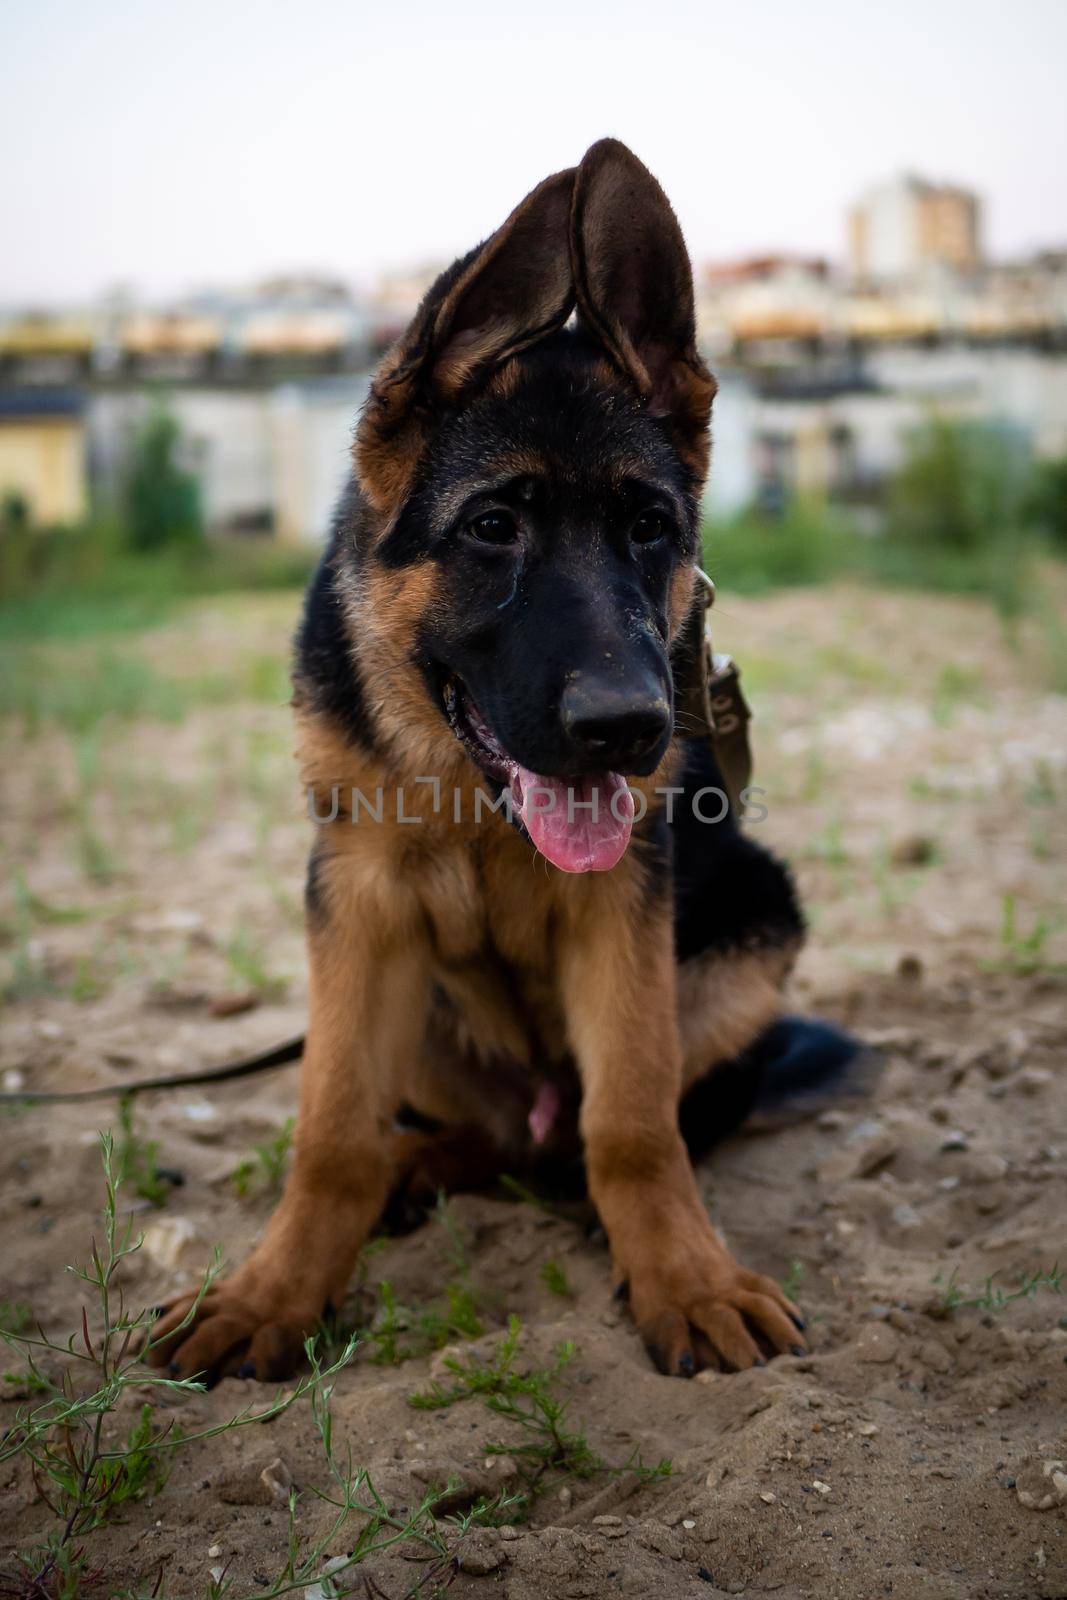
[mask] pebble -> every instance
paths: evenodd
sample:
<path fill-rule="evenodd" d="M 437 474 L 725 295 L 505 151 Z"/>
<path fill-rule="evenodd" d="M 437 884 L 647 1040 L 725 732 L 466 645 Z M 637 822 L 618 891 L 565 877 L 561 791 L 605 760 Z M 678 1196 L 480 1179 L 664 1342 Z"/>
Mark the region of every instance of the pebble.
<path fill-rule="evenodd" d="M 814 1479 L 812 1483 L 812 1488 L 823 1497 L 831 1495 L 831 1488 L 829 1484 L 822 1480 Z"/>
<path fill-rule="evenodd" d="M 461 1571 L 471 1576 L 484 1576 L 490 1574 L 500 1568 L 507 1558 L 496 1542 L 484 1537 L 488 1530 L 480 1530 L 477 1534 L 468 1536 L 469 1541 L 460 1548 L 458 1555 L 458 1564 Z"/>
<path fill-rule="evenodd" d="M 222 1549 L 220 1545 L 216 1544 L 212 1544 L 208 1549 L 207 1554 L 209 1559 L 218 1559 L 222 1554 Z"/>
<path fill-rule="evenodd" d="M 199 1239 L 199 1231 L 191 1219 L 183 1217 L 161 1217 L 144 1230 L 142 1248 L 144 1255 L 165 1271 L 173 1273 L 189 1246 Z"/>
<path fill-rule="evenodd" d="M 279 1456 L 264 1463 L 261 1455 L 258 1461 L 243 1463 L 229 1471 L 223 1473 L 217 1481 L 216 1492 L 219 1500 L 224 1504 L 236 1505 L 283 1506 L 287 1504 L 293 1481 L 288 1464 Z"/>
<path fill-rule="evenodd" d="M 878 1435 L 880 1430 L 877 1424 L 867 1422 L 857 1424 L 856 1431 L 860 1436 L 870 1438 Z"/>
<path fill-rule="evenodd" d="M 896 1227 L 902 1230 L 911 1230 L 921 1225 L 921 1219 L 919 1214 L 913 1206 L 906 1202 L 902 1202 L 891 1209 L 889 1220 Z"/>
<path fill-rule="evenodd" d="M 1067 1465 L 1062 1460 L 1036 1459 L 1027 1464 L 1016 1476 L 1016 1494 L 1020 1504 L 1028 1510 L 1042 1511 L 1067 1504 Z"/>
<path fill-rule="evenodd" d="M 1009 1171 L 1009 1161 L 1004 1157 L 994 1152 L 972 1152 L 964 1166 L 965 1175 L 971 1181 L 978 1183 L 991 1183 L 1003 1179 Z"/>
<path fill-rule="evenodd" d="M 330 1574 L 344 1569 L 348 1564 L 348 1558 L 344 1556 L 336 1556 L 325 1561 L 319 1580 L 304 1589 L 304 1600 L 329 1600 L 335 1593 L 334 1585 L 327 1583 Z"/>
<path fill-rule="evenodd" d="M 966 1134 L 962 1130 L 956 1129 L 950 1131 L 941 1141 L 940 1148 L 942 1152 L 965 1151 L 969 1148 L 969 1142 Z"/>
<path fill-rule="evenodd" d="M 918 1356 L 921 1362 L 932 1370 L 942 1374 L 949 1372 L 953 1364 L 952 1359 L 945 1347 L 936 1340 L 930 1339 L 923 1342 L 918 1348 Z"/>
<path fill-rule="evenodd" d="M 855 1126 L 847 1136 L 843 1144 L 834 1150 L 818 1168 L 819 1182 L 832 1185 L 868 1176 L 891 1160 L 898 1151 L 898 1140 L 890 1130 L 874 1119 L 866 1119 Z"/>
<path fill-rule="evenodd" d="M 934 858 L 936 847 L 933 840 L 923 835 L 902 836 L 892 847 L 890 857 L 893 866 L 919 866 L 929 864 Z"/>
<path fill-rule="evenodd" d="M 293 1481 L 289 1468 L 282 1458 L 277 1457 L 265 1467 L 260 1474 L 260 1481 L 268 1495 L 279 1504 L 284 1505 L 288 1503 L 290 1491 Z"/>
<path fill-rule="evenodd" d="M 776 1494 L 770 1491 L 760 1493 L 759 1497 L 762 1502 L 767 1505 L 772 1505 L 777 1503 L 777 1498 Z"/>
<path fill-rule="evenodd" d="M 1020 1093 L 1032 1096 L 1042 1092 L 1053 1083 L 1053 1075 L 1051 1071 L 1043 1068 L 1024 1068 L 1016 1073 L 1010 1081 L 1008 1086 Z"/>
<path fill-rule="evenodd" d="M 857 1343 L 856 1350 L 857 1359 L 861 1362 L 870 1363 L 885 1363 L 893 1360 L 897 1352 L 898 1340 L 894 1331 L 884 1324 L 875 1324 L 864 1329 Z"/>

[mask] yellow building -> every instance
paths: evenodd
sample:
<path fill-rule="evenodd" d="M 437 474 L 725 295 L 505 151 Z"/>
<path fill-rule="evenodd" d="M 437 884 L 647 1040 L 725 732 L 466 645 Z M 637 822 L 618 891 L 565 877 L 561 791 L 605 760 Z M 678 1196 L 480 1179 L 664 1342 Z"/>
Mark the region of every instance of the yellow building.
<path fill-rule="evenodd" d="M 32 522 L 45 525 L 78 523 L 87 513 L 88 493 L 83 396 L 74 390 L 42 389 L 28 388 L 0 389 L 0 502 L 10 495 L 17 495 L 26 503 Z"/>

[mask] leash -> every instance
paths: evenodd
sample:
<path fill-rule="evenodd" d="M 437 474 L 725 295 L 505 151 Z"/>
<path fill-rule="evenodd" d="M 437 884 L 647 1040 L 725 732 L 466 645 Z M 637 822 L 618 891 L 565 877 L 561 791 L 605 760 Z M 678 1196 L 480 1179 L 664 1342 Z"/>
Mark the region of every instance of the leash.
<path fill-rule="evenodd" d="M 742 794 L 751 781 L 752 761 L 748 730 L 751 714 L 740 685 L 740 670 L 730 655 L 714 651 L 708 614 L 715 601 L 715 582 L 697 565 L 694 570 L 703 589 L 703 604 L 696 600 L 682 634 L 675 732 L 680 738 L 705 740 L 710 744 L 735 816 L 741 817 L 743 807 Z"/>
<path fill-rule="evenodd" d="M 123 1098 L 151 1091 L 185 1087 L 194 1087 L 224 1082 L 279 1068 L 300 1059 L 304 1050 L 305 1036 L 301 1035 L 269 1049 L 213 1069 L 199 1072 L 179 1073 L 132 1082 L 73 1091 L 0 1091 L 0 1103 L 36 1103 L 81 1102 L 116 1097 Z"/>

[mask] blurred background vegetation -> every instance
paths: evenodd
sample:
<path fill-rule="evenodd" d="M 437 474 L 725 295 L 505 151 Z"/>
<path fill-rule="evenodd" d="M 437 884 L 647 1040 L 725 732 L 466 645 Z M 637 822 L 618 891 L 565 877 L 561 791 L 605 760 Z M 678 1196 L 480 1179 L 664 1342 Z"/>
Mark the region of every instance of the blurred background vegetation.
<path fill-rule="evenodd" d="M 728 518 L 708 518 L 704 526 L 704 562 L 722 589 L 749 594 L 842 581 L 985 597 L 997 611 L 1009 641 L 1020 618 L 1031 616 L 1047 636 L 1052 686 L 1067 689 L 1067 629 L 1046 579 L 1050 569 L 1067 571 L 1067 458 L 1035 461 L 1014 434 L 992 423 L 951 420 L 933 414 L 908 436 L 900 465 L 887 481 L 877 504 L 861 507 L 795 498 L 772 510 L 755 507 Z M 138 429 L 118 493 L 80 526 L 34 526 L 24 503 L 12 494 L 0 506 L 0 648 L 37 638 L 74 639 L 101 632 L 141 629 L 192 597 L 230 592 L 295 589 L 305 583 L 315 558 L 314 548 L 238 534 L 207 533 L 197 472 L 187 463 L 176 417 L 159 398 Z"/>

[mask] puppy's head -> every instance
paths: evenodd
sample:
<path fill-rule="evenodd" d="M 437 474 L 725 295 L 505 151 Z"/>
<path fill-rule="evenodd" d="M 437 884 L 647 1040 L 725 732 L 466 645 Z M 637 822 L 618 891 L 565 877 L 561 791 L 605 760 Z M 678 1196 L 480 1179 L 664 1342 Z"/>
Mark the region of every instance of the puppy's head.
<path fill-rule="evenodd" d="M 678 223 L 658 183 L 625 146 L 607 139 L 592 147 L 579 167 L 542 182 L 486 243 L 443 275 L 377 374 L 356 435 L 356 466 L 369 511 L 360 534 L 365 623 L 375 632 L 375 649 L 396 650 L 397 621 L 425 700 L 417 715 L 426 737 L 448 735 L 491 780 L 510 788 L 518 817 L 542 852 L 566 871 L 610 867 L 626 848 L 632 807 L 623 779 L 656 771 L 674 727 L 670 647 L 691 605 L 699 494 L 707 468 L 709 414 L 715 386 L 696 349 L 691 269 Z M 412 673 L 405 696 L 404 716 L 413 716 Z"/>

